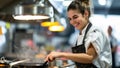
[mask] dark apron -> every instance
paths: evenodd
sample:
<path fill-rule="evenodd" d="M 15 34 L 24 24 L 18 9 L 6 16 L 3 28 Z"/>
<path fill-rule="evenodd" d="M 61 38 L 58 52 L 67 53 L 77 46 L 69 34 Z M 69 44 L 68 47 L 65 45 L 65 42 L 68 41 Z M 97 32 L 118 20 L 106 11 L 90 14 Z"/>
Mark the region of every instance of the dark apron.
<path fill-rule="evenodd" d="M 86 53 L 86 50 L 84 44 L 86 43 L 84 41 L 87 33 L 90 28 L 92 25 L 90 22 L 85 32 L 85 34 L 83 38 L 83 43 L 81 45 L 77 45 L 77 41 L 76 43 L 76 46 L 74 47 L 72 47 L 72 52 L 75 53 Z M 81 63 L 75 62 L 75 63 L 77 67 L 78 68 L 98 68 L 96 66 L 91 63 L 86 64 L 88 63 Z"/>

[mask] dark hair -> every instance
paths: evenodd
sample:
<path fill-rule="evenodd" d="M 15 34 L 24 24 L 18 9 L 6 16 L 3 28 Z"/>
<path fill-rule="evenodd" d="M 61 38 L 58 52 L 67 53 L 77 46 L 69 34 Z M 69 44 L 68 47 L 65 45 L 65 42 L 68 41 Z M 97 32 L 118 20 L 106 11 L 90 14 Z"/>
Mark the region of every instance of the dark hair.
<path fill-rule="evenodd" d="M 88 15 L 89 18 L 91 14 L 89 4 L 89 0 L 74 0 L 76 1 L 72 1 L 70 5 L 68 6 L 67 11 L 72 10 L 70 9 L 75 10 L 77 10 L 83 15 L 86 9 L 89 13 L 89 17 Z"/>

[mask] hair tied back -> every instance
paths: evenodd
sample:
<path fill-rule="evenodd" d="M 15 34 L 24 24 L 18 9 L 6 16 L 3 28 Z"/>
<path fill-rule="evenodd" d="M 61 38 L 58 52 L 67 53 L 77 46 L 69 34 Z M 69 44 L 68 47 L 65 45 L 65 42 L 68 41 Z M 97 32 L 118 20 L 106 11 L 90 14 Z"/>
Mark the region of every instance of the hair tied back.
<path fill-rule="evenodd" d="M 75 1 L 86 4 L 87 5 L 89 5 L 89 0 L 75 0 Z"/>

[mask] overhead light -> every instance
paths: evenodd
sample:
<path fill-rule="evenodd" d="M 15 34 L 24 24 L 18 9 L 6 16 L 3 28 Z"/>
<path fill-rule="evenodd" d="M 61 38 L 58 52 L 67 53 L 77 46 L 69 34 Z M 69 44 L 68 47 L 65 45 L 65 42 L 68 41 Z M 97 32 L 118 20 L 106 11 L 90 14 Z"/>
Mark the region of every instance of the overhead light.
<path fill-rule="evenodd" d="M 45 15 L 13 15 L 14 19 L 19 20 L 38 20 L 45 19 L 49 19 L 49 17 Z"/>
<path fill-rule="evenodd" d="M 63 26 L 58 22 L 42 22 L 41 25 L 43 27 L 48 27 L 48 30 L 54 32 L 60 32 L 65 30 L 65 27 Z"/>
<path fill-rule="evenodd" d="M 3 35 L 7 32 L 6 27 L 6 22 L 2 21 L 0 21 L 0 35 Z"/>
<path fill-rule="evenodd" d="M 60 32 L 65 30 L 64 26 L 58 25 L 56 26 L 51 26 L 47 29 L 50 31 L 56 32 Z"/>
<path fill-rule="evenodd" d="M 0 25 L 0 35 L 2 35 L 2 27 Z"/>
<path fill-rule="evenodd" d="M 5 27 L 1 26 L 0 27 L 0 35 L 2 35 L 6 33 L 7 31 Z"/>
<path fill-rule="evenodd" d="M 54 26 L 61 25 L 57 22 L 43 22 L 42 21 L 41 26 L 45 27 Z"/>
<path fill-rule="evenodd" d="M 51 18 L 49 16 L 49 11 L 48 13 L 49 7 L 43 6 L 45 5 L 37 4 L 24 4 L 26 5 L 23 4 L 21 5 L 17 5 L 15 8 L 15 12 L 13 16 L 14 19 L 19 20 L 36 20 L 47 19 Z"/>
<path fill-rule="evenodd" d="M 98 3 L 101 5 L 106 5 L 106 0 L 98 0 Z"/>

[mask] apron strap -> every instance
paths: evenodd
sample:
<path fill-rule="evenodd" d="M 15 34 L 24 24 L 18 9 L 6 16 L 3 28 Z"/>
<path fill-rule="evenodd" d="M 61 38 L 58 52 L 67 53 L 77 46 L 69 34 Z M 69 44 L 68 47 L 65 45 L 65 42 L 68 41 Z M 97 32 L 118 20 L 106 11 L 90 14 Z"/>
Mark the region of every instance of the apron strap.
<path fill-rule="evenodd" d="M 85 34 L 83 40 L 83 45 L 85 42 L 86 35 L 92 25 L 92 23 L 89 23 L 87 28 L 86 29 Z"/>
<path fill-rule="evenodd" d="M 86 35 L 88 31 L 92 25 L 92 23 L 89 23 L 87 29 L 86 27 L 85 35 L 84 35 L 82 43 L 84 44 L 85 43 L 84 39 L 85 41 Z M 77 40 L 75 44 L 77 47 Z"/>

